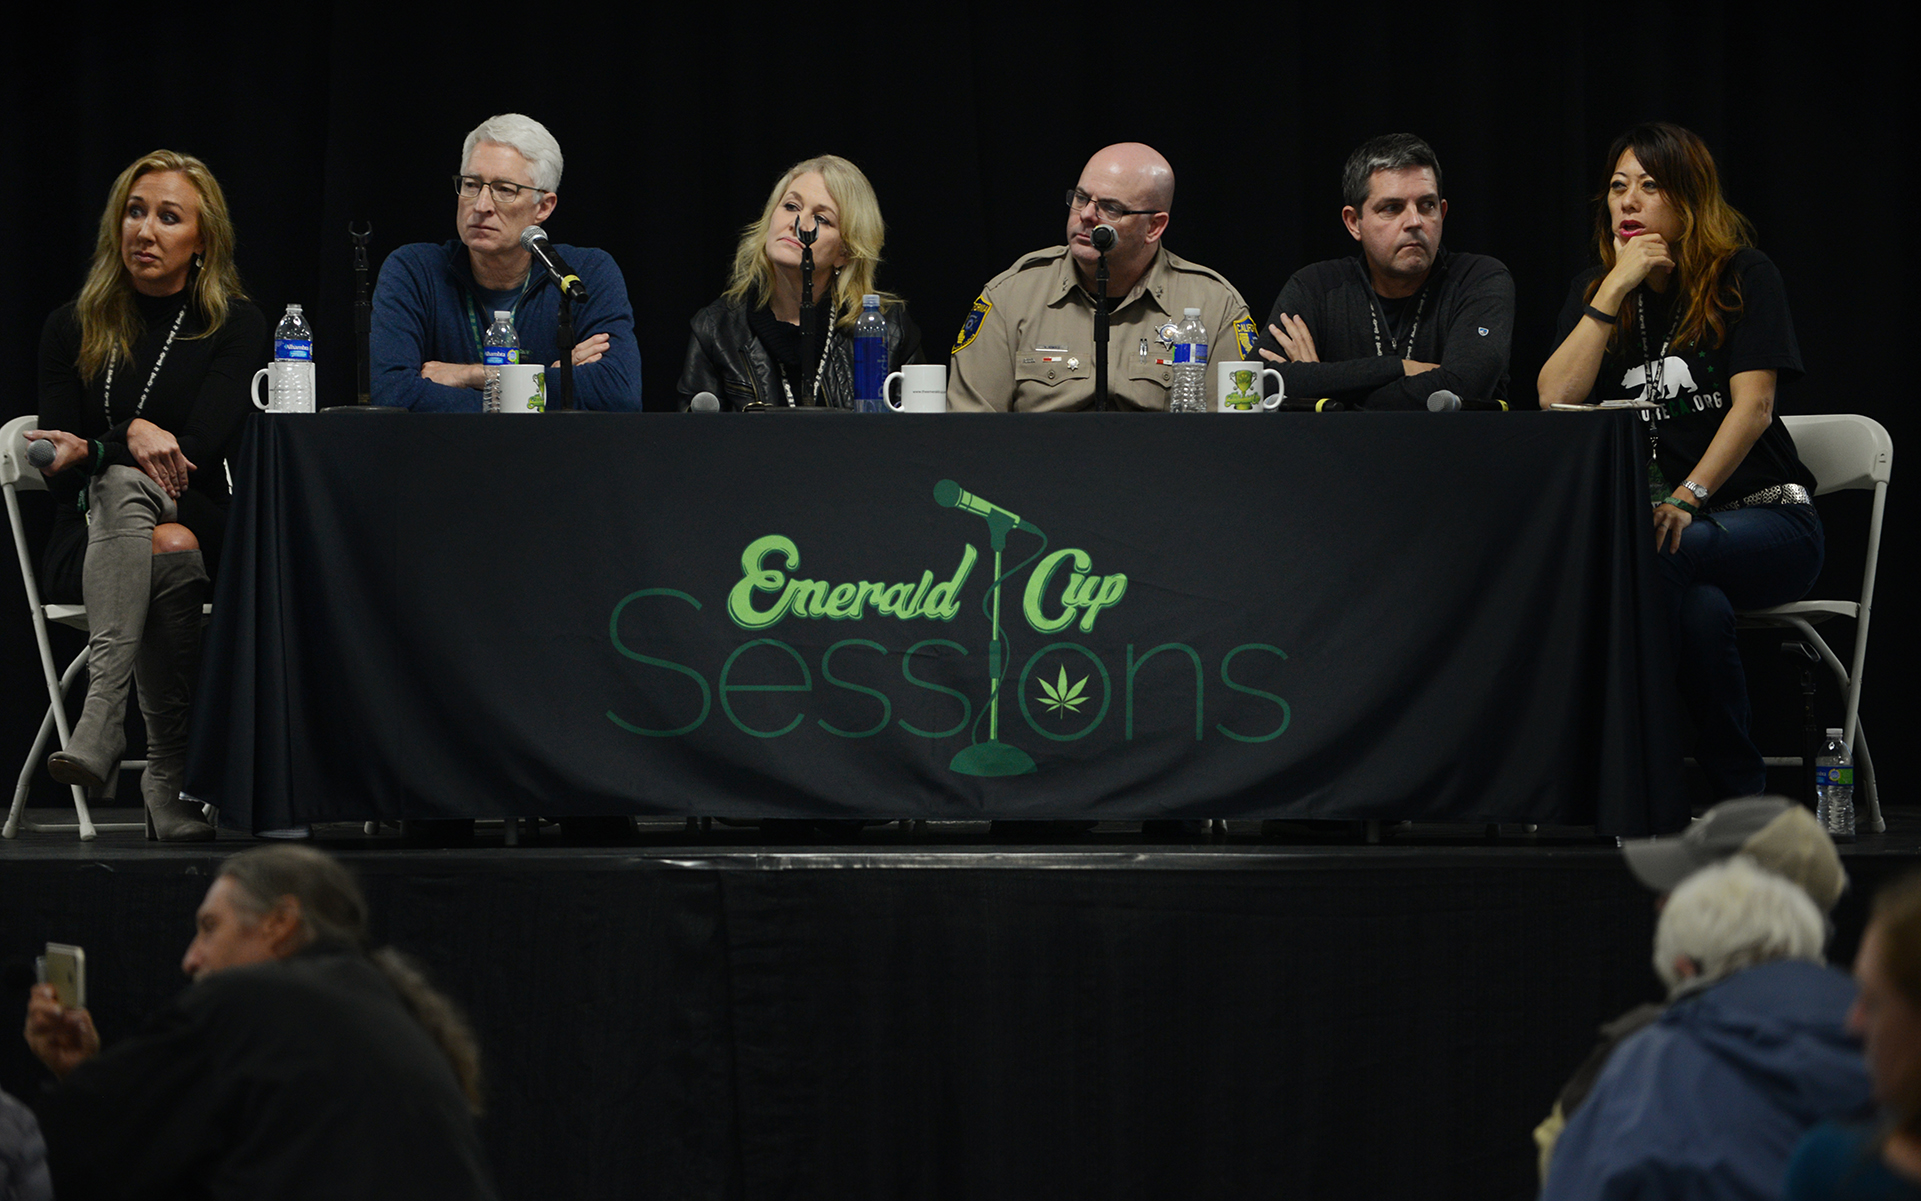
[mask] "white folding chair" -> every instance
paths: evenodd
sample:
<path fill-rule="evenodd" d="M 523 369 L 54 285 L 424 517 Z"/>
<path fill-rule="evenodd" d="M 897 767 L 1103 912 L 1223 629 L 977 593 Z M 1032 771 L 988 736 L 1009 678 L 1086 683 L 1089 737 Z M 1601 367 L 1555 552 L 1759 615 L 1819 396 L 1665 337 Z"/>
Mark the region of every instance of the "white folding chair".
<path fill-rule="evenodd" d="M 64 748 L 70 736 L 64 696 L 88 658 L 85 647 L 63 671 L 58 669 L 50 645 L 49 623 L 58 623 L 85 632 L 88 628 L 84 605 L 42 604 L 17 495 L 22 490 L 45 490 L 46 484 L 39 471 L 26 463 L 24 431 L 38 427 L 37 416 L 26 415 L 7 422 L 0 430 L 0 490 L 4 490 L 6 507 L 50 702 L 32 748 L 21 771 L 12 803 L 0 835 L 12 839 L 23 825 L 30 832 L 78 831 L 81 841 L 93 841 L 98 831 L 144 831 L 144 823 L 94 823 L 84 787 L 72 786 L 77 823 L 39 823 L 22 821 L 32 775 L 47 753 L 51 736 L 57 732 L 59 747 Z M 123 770 L 144 768 L 145 760 L 127 760 L 120 765 Z"/>
<path fill-rule="evenodd" d="M 1794 439 L 1801 460 L 1816 477 L 1815 496 L 1843 490 L 1873 490 L 1865 566 L 1858 600 L 1809 600 L 1736 614 L 1743 625 L 1785 627 L 1795 630 L 1819 655 L 1835 675 L 1845 695 L 1844 741 L 1853 748 L 1858 789 L 1874 832 L 1885 831 L 1868 745 L 1859 720 L 1859 701 L 1886 495 L 1891 474 L 1892 440 L 1887 430 L 1874 419 L 1854 414 L 1791 415 L 1781 418 Z M 1856 622 L 1851 663 L 1845 665 L 1812 626 L 1836 617 L 1851 618 Z M 1802 757 L 1769 758 L 1770 765 L 1805 766 Z"/>

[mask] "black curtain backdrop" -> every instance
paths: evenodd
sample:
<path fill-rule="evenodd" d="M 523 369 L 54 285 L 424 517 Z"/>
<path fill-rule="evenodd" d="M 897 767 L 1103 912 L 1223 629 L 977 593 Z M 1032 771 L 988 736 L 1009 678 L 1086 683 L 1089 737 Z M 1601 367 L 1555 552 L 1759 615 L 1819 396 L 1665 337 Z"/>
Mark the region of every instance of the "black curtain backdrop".
<path fill-rule="evenodd" d="M 0 308 L 9 415 L 34 410 L 33 367 L 43 317 L 79 286 L 111 178 L 138 154 L 162 145 L 206 158 L 228 190 L 245 278 L 268 318 L 299 301 L 315 323 L 323 402 L 346 402 L 352 390 L 350 221 L 371 222 L 376 261 L 400 243 L 452 237 L 452 175 L 464 133 L 492 112 L 522 110 L 546 122 L 567 154 L 555 239 L 608 249 L 623 268 L 634 304 L 649 408 L 671 406 L 690 314 L 720 291 L 735 238 L 786 164 L 826 150 L 852 157 L 873 181 L 890 224 L 882 285 L 907 297 L 932 349 L 947 344 L 981 285 L 1025 250 L 1058 243 L 1065 220 L 1058 197 L 1093 150 L 1113 140 L 1144 139 L 1168 155 L 1179 179 L 1168 245 L 1232 278 L 1259 317 L 1294 268 L 1353 249 L 1339 221 L 1338 170 L 1348 150 L 1373 133 L 1411 128 L 1435 145 L 1445 168 L 1449 246 L 1500 256 L 1516 278 L 1515 400 L 1528 405 L 1567 280 L 1590 260 L 1591 207 L 1609 138 L 1637 119 L 1675 119 L 1706 136 L 1729 190 L 1784 273 L 1809 375 L 1779 395 L 1785 412 L 1867 412 L 1903 441 L 1911 421 L 1895 402 L 1896 286 L 1885 267 L 1896 222 L 1877 218 L 1883 181 L 1898 175 L 1914 80 L 1877 17 L 1792 4 L 1720 3 L 1542 9 L 1504 4 L 1275 6 L 1184 15 L 1150 7 L 948 7 L 876 18 L 667 6 L 508 12 L 314 3 L 121 18 L 95 7 L 38 13 L 1 86 L 22 121 L 10 176 L 14 263 Z M 1893 637 L 1913 570 L 1897 553 L 1881 575 L 1882 616 L 1863 709 L 1873 730 L 1894 731 L 1912 718 Z M 0 745 L 11 765 L 39 718 L 32 643 L 21 620 L 0 630 L 8 690 L 0 709 Z M 1852 505 L 1832 507 L 1831 594 L 1858 588 Z M 1771 650 L 1754 666 L 1759 707 L 1793 710 Z M 1897 488 L 1888 513 L 1889 543 L 1898 549 L 1914 509 Z M 1884 793 L 1900 801 L 1905 769 L 1887 754 Z M 536 46 L 566 46 L 568 66 L 548 68 Z M 1525 479 L 1489 485 L 1523 500 Z"/>

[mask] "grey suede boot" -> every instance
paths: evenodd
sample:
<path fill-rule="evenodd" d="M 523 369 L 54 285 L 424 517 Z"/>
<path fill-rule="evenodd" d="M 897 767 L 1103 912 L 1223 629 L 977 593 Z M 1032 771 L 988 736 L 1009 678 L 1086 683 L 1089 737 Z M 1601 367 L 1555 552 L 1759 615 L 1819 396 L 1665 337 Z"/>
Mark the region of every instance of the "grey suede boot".
<path fill-rule="evenodd" d="M 203 604 L 208 582 L 200 550 L 152 555 L 152 589 L 144 634 L 135 665 L 135 677 L 148 740 L 147 765 L 141 781 L 150 834 L 162 841 L 203 841 L 215 838 L 215 828 L 203 820 L 201 807 L 181 797 L 192 704 L 200 657 Z"/>
<path fill-rule="evenodd" d="M 144 630 L 152 581 L 152 537 L 156 522 L 173 519 L 175 503 L 139 470 L 114 465 L 89 484 L 89 536 L 82 581 L 89 622 L 88 690 L 82 712 L 64 749 L 49 756 L 48 769 L 55 781 L 99 790 L 115 772 L 125 743 L 124 713 L 138 646 Z"/>

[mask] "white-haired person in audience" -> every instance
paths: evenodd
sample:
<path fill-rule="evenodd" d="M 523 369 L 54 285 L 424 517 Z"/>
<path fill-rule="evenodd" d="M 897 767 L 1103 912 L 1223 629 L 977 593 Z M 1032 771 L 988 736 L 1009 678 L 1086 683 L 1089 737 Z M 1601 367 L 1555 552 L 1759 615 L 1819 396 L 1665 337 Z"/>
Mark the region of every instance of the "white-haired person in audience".
<path fill-rule="evenodd" d="M 1823 964 L 1824 918 L 1805 891 L 1741 855 L 1695 872 L 1670 895 L 1656 929 L 1653 963 L 1669 992 L 1669 1005 L 1657 1020 L 1621 1044 L 1561 1136 L 1541 1195 L 1544 1201 L 1617 1198 L 1751 1201 L 1778 1198 L 1789 1157 L 1804 1134 L 1822 1120 L 1864 1113 L 1872 1102 L 1858 1043 L 1843 1027 L 1856 990 L 1852 979 Z"/>
<path fill-rule="evenodd" d="M 1875 1098 L 1883 1108 L 1879 1122 L 1824 1122 L 1804 1139 L 1790 1164 L 1784 1195 L 1790 1201 L 1877 1201 L 1900 1198 L 1921 1198 L 1921 876 L 1911 875 L 1879 893 L 1854 965 L 1859 994 L 1848 1016 L 1849 1028 L 1863 1037 Z"/>
<path fill-rule="evenodd" d="M 1807 893 L 1824 915 L 1830 914 L 1849 883 L 1832 839 L 1805 807 L 1785 797 L 1738 798 L 1715 806 L 1680 835 L 1626 842 L 1623 853 L 1633 876 L 1657 896 L 1657 909 L 1680 883 L 1700 869 L 1739 854 L 1788 879 Z M 1616 1047 L 1624 1040 L 1659 1017 L 1666 1006 L 1665 1000 L 1640 1005 L 1601 1026 L 1598 1044 L 1562 1088 L 1547 1118 L 1535 1130 L 1541 1179 L 1546 1179 L 1558 1136 L 1588 1094 Z"/>

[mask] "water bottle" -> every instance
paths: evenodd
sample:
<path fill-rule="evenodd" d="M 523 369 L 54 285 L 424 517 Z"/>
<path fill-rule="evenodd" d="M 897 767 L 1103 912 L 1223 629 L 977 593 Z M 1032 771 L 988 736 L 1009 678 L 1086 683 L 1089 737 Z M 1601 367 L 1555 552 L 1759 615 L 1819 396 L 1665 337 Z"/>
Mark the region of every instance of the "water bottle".
<path fill-rule="evenodd" d="M 518 364 L 519 342 L 510 311 L 494 311 L 494 320 L 485 333 L 483 359 L 485 374 L 483 393 L 483 412 L 494 413 L 501 411 L 501 366 Z"/>
<path fill-rule="evenodd" d="M 289 304 L 275 331 L 274 368 L 271 377 L 269 409 L 276 412 L 313 412 L 315 407 L 312 331 L 299 304 Z"/>
<path fill-rule="evenodd" d="M 1208 357 L 1208 333 L 1200 318 L 1200 309 L 1185 308 L 1183 319 L 1177 324 L 1173 350 L 1173 381 L 1169 396 L 1169 411 L 1175 413 L 1203 413 L 1208 411 L 1205 376 Z"/>
<path fill-rule="evenodd" d="M 1855 836 L 1855 811 L 1853 799 L 1853 766 L 1849 747 L 1842 739 L 1843 730 L 1829 727 L 1826 732 L 1826 740 L 1817 759 L 1816 782 L 1816 819 L 1836 842 L 1852 842 Z"/>
<path fill-rule="evenodd" d="M 861 412 L 883 412 L 887 407 L 882 398 L 884 382 L 889 372 L 886 343 L 886 322 L 880 311 L 878 294 L 864 294 L 861 314 L 856 319 L 854 341 L 854 382 L 856 409 Z"/>

